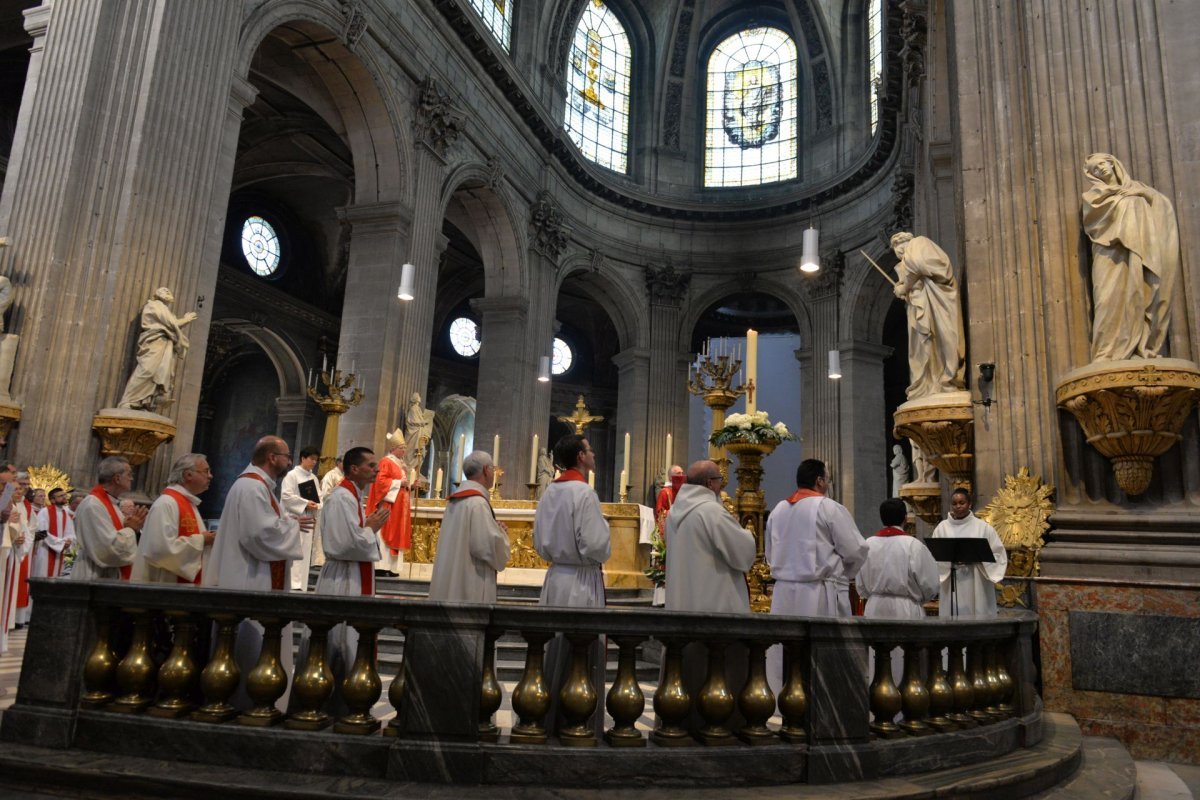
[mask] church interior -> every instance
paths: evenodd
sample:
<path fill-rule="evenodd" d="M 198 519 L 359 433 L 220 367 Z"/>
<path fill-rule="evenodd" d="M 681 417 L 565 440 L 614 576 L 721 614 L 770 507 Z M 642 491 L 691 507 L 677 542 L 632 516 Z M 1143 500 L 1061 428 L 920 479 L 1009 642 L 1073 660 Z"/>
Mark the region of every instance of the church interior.
<path fill-rule="evenodd" d="M 402 429 L 414 474 L 413 549 L 389 584 L 407 604 L 87 584 L 41 583 L 14 704 L 0 716 L 0 784 L 27 792 L 37 780 L 17 762 L 47 749 L 60 791 L 114 760 L 93 796 L 197 795 L 236 768 L 248 792 L 283 791 L 263 774 L 297 773 L 295 787 L 363 797 L 395 781 L 439 798 L 465 791 L 613 793 L 637 787 L 726 798 L 796 788 L 871 796 L 1135 796 L 1134 762 L 1179 767 L 1165 778 L 1200 793 L 1200 387 L 1200 141 L 1200 81 L 1193 56 L 1200 4 L 1154 0 L 301 0 L 8 0 L 0 4 L 0 443 L 17 469 L 50 465 L 86 491 L 105 455 L 130 458 L 136 490 L 155 498 L 180 455 L 206 453 L 213 475 L 199 514 L 214 523 L 260 436 L 321 448 L 320 474 L 352 446 L 386 451 L 389 433 Z M 910 531 L 929 538 L 961 487 L 1004 542 L 1008 560 L 995 620 L 880 624 L 692 616 L 684 625 L 653 609 L 645 519 L 674 465 L 712 458 L 722 468 L 728 507 L 758 541 L 748 592 L 756 612 L 770 607 L 772 580 L 763 558 L 764 515 L 794 492 L 802 459 L 824 461 L 830 489 L 865 537 L 878 528 L 880 503 L 896 495 L 908 504 Z M 204 685 L 211 719 L 172 717 L 136 673 L 163 618 L 212 620 L 217 643 L 242 616 L 260 620 L 278 649 L 282 624 L 354 621 L 379 638 L 378 690 L 335 730 L 223 719 Z M 546 566 L 529 544 L 555 441 L 583 432 L 596 456 L 592 483 L 613 532 L 605 579 L 613 614 L 541 615 L 533 603 Z M 472 450 L 493 453 L 498 477 L 490 499 L 514 544 L 495 607 L 423 604 L 443 512 Z M 783 645 L 794 670 L 726 749 L 671 737 L 670 668 L 687 639 L 750 646 L 745 709 L 753 709 L 766 645 Z M 565 630 L 579 659 L 587 642 L 608 636 L 611 686 L 587 690 L 615 727 L 576 750 L 539 727 L 540 645 Z M 876 667 L 893 647 L 925 656 L 948 649 L 992 699 L 931 733 L 907 686 L 937 683 L 939 668 L 907 664 L 887 680 L 905 719 L 895 731 Z M 754 449 L 725 417 L 758 411 L 785 431 Z M 156 771 L 159 757 L 191 764 L 188 780 Z M 389 700 L 395 717 L 376 733 L 370 709 Z"/>

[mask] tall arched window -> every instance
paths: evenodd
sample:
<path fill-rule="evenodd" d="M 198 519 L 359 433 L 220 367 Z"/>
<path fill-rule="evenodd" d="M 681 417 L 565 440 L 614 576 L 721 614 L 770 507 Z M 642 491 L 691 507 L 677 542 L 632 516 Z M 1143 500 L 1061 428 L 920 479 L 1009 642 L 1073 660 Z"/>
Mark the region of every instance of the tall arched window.
<path fill-rule="evenodd" d="M 631 47 L 623 26 L 602 0 L 589 0 L 576 29 L 567 75 L 567 96 L 564 126 L 570 137 L 585 157 L 608 169 L 623 173 L 627 171 L 631 62 Z"/>
<path fill-rule="evenodd" d="M 470 0 L 470 4 L 494 36 L 499 42 L 505 51 L 509 51 L 512 19 L 512 7 L 516 0 Z"/>
<path fill-rule="evenodd" d="M 883 45 L 883 27 L 882 0 L 869 0 L 867 23 L 869 58 L 868 70 L 870 105 L 870 132 L 874 134 L 878 126 L 880 107 L 880 96 L 882 87 Z"/>
<path fill-rule="evenodd" d="M 795 178 L 797 174 L 797 54 L 794 42 L 788 34 L 776 28 L 758 27 L 743 30 L 722 41 L 710 55 L 707 72 L 707 106 L 704 186 L 711 187 L 759 185 Z"/>

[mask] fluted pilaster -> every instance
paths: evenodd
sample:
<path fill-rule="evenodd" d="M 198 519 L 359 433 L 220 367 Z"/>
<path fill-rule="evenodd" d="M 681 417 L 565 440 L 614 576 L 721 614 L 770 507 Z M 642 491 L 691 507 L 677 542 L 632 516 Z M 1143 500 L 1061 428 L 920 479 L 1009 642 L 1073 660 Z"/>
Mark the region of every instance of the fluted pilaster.
<path fill-rule="evenodd" d="M 528 476 L 528 459 L 531 431 L 530 409 L 527 404 L 531 384 L 536 383 L 536 366 L 531 368 L 526 358 L 526 345 L 529 327 L 529 301 L 523 297 L 486 297 L 471 301 L 472 308 L 481 315 L 481 339 L 486 343 L 480 350 L 475 435 L 476 447 L 490 450 L 494 435 L 501 435 L 501 456 L 499 466 L 505 470 L 503 497 L 520 498 L 524 493 L 523 484 Z"/>
<path fill-rule="evenodd" d="M 631 441 L 630 475 L 626 477 L 630 488 L 630 501 L 645 502 L 645 488 L 653 481 L 653 470 L 648 470 L 645 460 L 637 457 L 637 451 L 647 442 L 648 416 L 648 398 L 650 382 L 650 354 L 646 348 L 627 348 L 615 356 L 613 360 L 618 369 L 618 401 L 615 427 L 617 447 L 610 469 L 614 477 L 614 485 L 618 484 L 624 458 L 624 433 L 629 432 Z"/>
<path fill-rule="evenodd" d="M 890 495 L 888 464 L 891 451 L 881 434 L 881 423 L 887 419 L 883 392 L 883 360 L 891 354 L 893 348 L 862 342 L 849 342 L 839 346 L 842 373 L 841 386 L 841 433 L 842 483 L 839 500 L 851 511 L 860 530 L 868 533 L 877 527 L 879 504 Z"/>

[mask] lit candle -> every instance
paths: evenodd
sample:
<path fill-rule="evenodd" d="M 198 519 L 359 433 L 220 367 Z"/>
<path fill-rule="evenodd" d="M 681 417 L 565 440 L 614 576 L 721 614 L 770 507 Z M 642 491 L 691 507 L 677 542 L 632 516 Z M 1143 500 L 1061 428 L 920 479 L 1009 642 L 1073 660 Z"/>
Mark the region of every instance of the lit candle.
<path fill-rule="evenodd" d="M 435 493 L 440 493 L 442 489 L 443 483 L 443 477 L 444 477 L 442 468 L 439 467 L 436 473 L 435 484 Z"/>
<path fill-rule="evenodd" d="M 322 361 L 322 373 L 327 372 L 327 356 L 323 352 Z"/>
<path fill-rule="evenodd" d="M 310 368 L 308 374 L 308 385 L 313 386 L 315 389 L 316 384 L 314 383 L 313 376 L 313 368 Z"/>
<path fill-rule="evenodd" d="M 590 471 L 588 475 L 588 484 L 591 489 L 595 490 L 595 475 L 594 471 Z"/>
<path fill-rule="evenodd" d="M 753 385 L 753 389 L 747 396 L 746 413 L 751 414 L 756 413 L 758 396 L 757 373 L 757 348 L 758 332 L 750 328 L 747 333 L 746 368 L 747 386 Z"/>
<path fill-rule="evenodd" d="M 622 470 L 620 477 L 620 484 L 618 487 L 618 495 L 619 495 L 625 492 L 627 485 L 627 470 Z"/>
<path fill-rule="evenodd" d="M 453 482 L 459 482 L 461 479 L 465 445 L 465 434 L 460 434 L 456 456 L 453 477 Z"/>
<path fill-rule="evenodd" d="M 538 455 L 539 435 L 535 433 L 532 438 L 532 443 L 530 461 L 530 472 L 529 483 L 535 483 L 537 479 L 537 467 Z"/>
<path fill-rule="evenodd" d="M 494 465 L 499 466 L 500 440 L 499 433 L 494 436 L 492 457 Z"/>
<path fill-rule="evenodd" d="M 666 436 L 666 444 L 665 461 L 664 476 L 667 476 L 667 480 L 669 481 L 670 468 L 672 465 L 672 436 L 669 432 Z"/>
<path fill-rule="evenodd" d="M 625 485 L 625 475 L 629 473 L 631 457 L 630 453 L 631 449 L 631 437 L 629 432 L 626 432 L 624 436 L 624 450 L 622 480 L 622 489 Z"/>

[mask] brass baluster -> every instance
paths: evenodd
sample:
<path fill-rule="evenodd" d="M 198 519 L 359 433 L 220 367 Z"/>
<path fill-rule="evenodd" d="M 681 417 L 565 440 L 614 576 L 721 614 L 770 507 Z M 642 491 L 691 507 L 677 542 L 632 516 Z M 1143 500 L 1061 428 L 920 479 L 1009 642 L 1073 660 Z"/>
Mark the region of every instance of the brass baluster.
<path fill-rule="evenodd" d="M 163 697 L 146 711 L 149 716 L 164 718 L 179 718 L 189 713 L 194 706 L 191 695 L 195 683 L 199 676 L 199 671 L 191 654 L 196 623 L 187 612 L 166 612 L 166 616 L 174 621 L 174 638 L 170 654 L 158 671 L 158 684 Z"/>
<path fill-rule="evenodd" d="M 258 620 L 264 629 L 259 660 L 246 677 L 246 692 L 255 705 L 251 710 L 241 714 L 238 719 L 240 724 L 258 727 L 266 727 L 276 724 L 283 716 L 275 704 L 287 689 L 288 678 L 280 663 L 282 621 L 274 618 L 262 618 Z"/>
<path fill-rule="evenodd" d="M 765 667 L 765 655 L 768 643 L 758 640 L 753 640 L 747 643 L 749 652 L 748 661 L 748 677 L 738 697 L 739 708 L 746 722 L 737 734 L 738 738 L 749 745 L 764 745 L 774 743 L 777 739 L 775 734 L 766 724 L 775 711 L 775 696 L 766 680 Z"/>
<path fill-rule="evenodd" d="M 987 724 L 996 720 L 985 710 L 990 701 L 990 688 L 986 679 L 982 647 L 981 643 L 973 643 L 967 647 L 968 656 L 967 661 L 968 675 L 974 694 L 974 702 L 971 709 L 968 713 L 971 718 L 982 724 Z"/>
<path fill-rule="evenodd" d="M 801 643 L 793 642 L 786 646 L 788 663 L 786 680 L 778 700 L 778 704 L 783 720 L 779 735 L 785 741 L 793 743 L 803 743 L 806 739 L 804 718 L 807 707 L 807 700 L 802 681 L 803 667 L 803 647 Z"/>
<path fill-rule="evenodd" d="M 977 724 L 976 720 L 969 714 L 974 704 L 974 690 L 971 682 L 964 670 L 965 645 L 956 643 L 948 647 L 948 658 L 950 667 L 949 680 L 953 695 L 953 712 L 948 715 L 949 719 L 961 727 L 971 727 Z"/>
<path fill-rule="evenodd" d="M 96 641 L 91 652 L 85 662 L 83 677 L 84 687 L 86 691 L 80 702 L 81 708 L 93 709 L 100 708 L 112 701 L 115 676 L 118 660 L 111 643 L 112 633 L 112 609 L 100 607 L 95 610 Z"/>
<path fill-rule="evenodd" d="M 571 647 L 570 668 L 559 694 L 559 702 L 566 722 L 558 733 L 560 744 L 566 746 L 595 746 L 597 742 L 593 727 L 587 723 L 597 708 L 598 694 L 592 683 L 589 667 L 589 649 L 596 640 L 595 635 L 583 635 L 567 634 Z"/>
<path fill-rule="evenodd" d="M 478 736 L 481 741 L 497 742 L 499 738 L 499 728 L 494 724 L 493 716 L 502 704 L 503 696 L 502 688 L 495 676 L 495 653 L 496 635 L 489 631 L 485 637 L 485 643 L 481 684 L 480 711 L 478 729 Z"/>
<path fill-rule="evenodd" d="M 395 675 L 389 686 L 388 693 L 388 699 L 395 712 L 394 716 L 382 733 L 386 736 L 398 736 L 401 732 L 401 710 L 406 688 L 406 659 L 402 654 L 402 659 Z M 406 628 L 399 628 L 405 638 L 403 643 L 407 649 L 407 632 Z"/>
<path fill-rule="evenodd" d="M 204 722 L 219 723 L 237 716 L 237 709 L 228 702 L 238 687 L 241 675 L 233 653 L 236 630 L 240 620 L 236 615 L 219 613 L 208 615 L 217 625 L 216 645 L 211 658 L 201 673 L 200 682 L 201 690 L 206 702 L 192 714 L 191 719 Z"/>
<path fill-rule="evenodd" d="M 928 650 L 928 688 L 930 699 L 930 716 L 926 722 L 939 732 L 956 730 L 959 726 L 948 717 L 954 706 L 954 694 L 942 665 L 941 646 L 933 645 Z"/>
<path fill-rule="evenodd" d="M 660 721 L 659 726 L 650 735 L 659 746 L 676 747 L 690 745 L 690 738 L 685 724 L 690 712 L 691 698 L 682 680 L 682 652 L 685 642 L 673 639 L 664 641 L 665 653 L 665 663 L 661 679 L 653 697 L 653 708 Z"/>
<path fill-rule="evenodd" d="M 295 707 L 299 710 L 289 714 L 283 726 L 288 729 L 313 731 L 327 728 L 334 720 L 323 709 L 334 689 L 334 678 L 326 657 L 330 623 L 314 623 L 309 625 L 310 631 L 307 655 L 303 666 L 294 674 L 292 692 Z"/>
<path fill-rule="evenodd" d="M 903 648 L 904 652 L 904 673 L 901 689 L 902 704 L 904 717 L 899 726 L 911 735 L 929 735 L 935 732 L 925 720 L 930 709 L 930 696 L 920 672 L 923 649 L 916 644 L 904 644 Z"/>
<path fill-rule="evenodd" d="M 544 720 L 550 705 L 550 696 L 543 670 L 545 644 L 553 635 L 545 632 L 524 632 L 523 636 L 527 644 L 526 660 L 522 678 L 512 693 L 512 706 L 521 721 L 513 727 L 510 737 L 511 743 L 532 744 L 545 744 L 547 736 Z"/>
<path fill-rule="evenodd" d="M 981 644 L 984 676 L 988 689 L 988 700 L 985 711 L 995 719 L 1002 719 L 1006 716 L 999 707 L 1000 697 L 1002 690 L 996 670 L 996 647 L 994 643 Z"/>
<path fill-rule="evenodd" d="M 370 712 L 382 693 L 382 682 L 376 670 L 378 626 L 355 624 L 355 628 L 359 635 L 354 664 L 350 672 L 342 682 L 342 695 L 350 710 L 349 714 L 341 718 L 334 726 L 335 732 L 360 735 L 375 734 L 381 727 L 381 721 Z"/>
<path fill-rule="evenodd" d="M 616 677 L 607 695 L 606 706 L 614 721 L 614 726 L 605 733 L 605 739 L 612 747 L 644 747 L 647 741 L 636 728 L 635 724 L 645 710 L 645 697 L 637 679 L 636 668 L 636 649 L 641 641 L 641 637 L 617 636 L 615 640 L 619 648 L 618 665 Z"/>
<path fill-rule="evenodd" d="M 999 710 L 1006 717 L 1011 717 L 1014 713 L 1014 707 L 1012 703 L 1015 687 L 1015 682 L 1006 665 L 1008 658 L 1008 645 L 1004 642 L 998 642 L 995 649 L 995 669 L 999 690 L 996 703 Z"/>
<path fill-rule="evenodd" d="M 129 651 L 117 666 L 116 672 L 117 684 L 122 693 L 113 702 L 108 710 L 124 713 L 140 713 L 153 703 L 155 673 L 157 669 L 150 650 L 150 629 L 152 620 L 151 613 L 144 609 L 124 609 L 134 617 L 134 631 Z"/>
<path fill-rule="evenodd" d="M 697 699 L 698 710 L 705 723 L 698 733 L 697 738 L 706 745 L 713 746 L 731 745 L 736 742 L 732 732 L 725 724 L 735 710 L 735 699 L 727 686 L 725 670 L 726 643 L 721 641 L 712 641 L 707 644 L 708 652 L 708 668 L 705 682 L 700 689 Z"/>
<path fill-rule="evenodd" d="M 901 695 L 892 678 L 891 655 L 894 646 L 877 644 L 874 648 L 875 656 L 875 675 L 870 687 L 870 706 L 873 716 L 873 721 L 869 726 L 871 731 L 881 738 L 895 738 L 903 734 L 893 720 L 902 707 Z"/>

